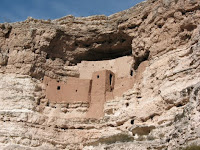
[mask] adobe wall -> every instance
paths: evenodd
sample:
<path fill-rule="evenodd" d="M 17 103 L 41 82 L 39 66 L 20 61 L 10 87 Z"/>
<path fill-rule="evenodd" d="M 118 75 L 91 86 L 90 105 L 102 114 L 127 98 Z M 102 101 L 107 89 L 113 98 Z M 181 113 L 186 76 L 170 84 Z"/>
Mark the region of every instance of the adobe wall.
<path fill-rule="evenodd" d="M 106 93 L 106 101 L 108 101 L 114 99 L 116 97 L 120 97 L 124 94 L 123 93 L 127 91 L 133 87 L 134 83 L 135 76 L 129 76 L 131 77 L 119 78 L 115 78 L 115 83 L 113 91 L 107 92 Z"/>
<path fill-rule="evenodd" d="M 148 61 L 145 61 L 140 64 L 137 70 L 136 74 L 130 73 L 131 69 L 131 65 L 124 65 L 128 62 L 121 63 L 122 58 L 115 62 L 111 66 L 116 69 L 117 67 L 121 69 L 119 72 L 124 72 L 121 74 L 118 73 L 118 76 L 109 70 L 104 70 L 93 72 L 93 69 L 87 69 L 90 71 L 83 72 L 80 74 L 85 74 L 81 76 L 83 77 L 87 75 L 88 78 L 92 74 L 91 79 L 68 78 L 67 82 L 61 82 L 51 78 L 45 77 L 43 83 L 46 84 L 46 97 L 50 103 L 69 103 L 84 102 L 89 103 L 89 107 L 86 116 L 88 118 L 96 118 L 98 119 L 104 116 L 104 105 L 106 101 L 112 100 L 116 97 L 120 97 L 124 95 L 122 94 L 127 91 L 133 87 L 135 82 L 137 82 L 142 79 L 142 74 L 148 64 Z M 87 67 L 93 64 L 90 62 L 85 62 Z M 123 59 L 129 60 L 125 56 Z M 99 62 L 96 62 L 97 66 Z M 81 69 L 86 69 L 85 67 Z"/>
<path fill-rule="evenodd" d="M 127 91 L 132 88 L 133 88 L 134 82 L 134 77 L 129 77 L 127 78 L 117 78 L 115 82 L 115 87 L 113 93 L 114 97 L 118 96 L 118 97 L 123 95 L 123 93 Z"/>
<path fill-rule="evenodd" d="M 46 98 L 52 103 L 66 103 L 85 102 L 89 102 L 90 100 L 91 82 L 92 81 L 87 79 L 69 78 L 65 84 L 65 82 L 61 82 L 54 79 L 51 79 L 47 77 L 44 78 L 44 82 L 46 85 Z"/>
<path fill-rule="evenodd" d="M 104 111 L 103 113 L 104 108 L 104 104 L 106 100 L 106 91 L 112 91 L 112 90 L 114 87 L 114 80 L 115 76 L 113 72 L 106 70 L 102 70 L 104 71 L 100 71 L 93 73 L 92 77 L 92 81 L 91 98 L 90 107 L 87 116 L 89 118 L 99 118 L 104 116 Z"/>
<path fill-rule="evenodd" d="M 79 71 L 81 80 L 82 79 L 90 79 L 92 78 L 92 74 L 97 71 L 104 70 L 108 70 L 112 71 L 115 75 L 115 76 L 119 78 L 128 76 L 132 67 L 133 62 L 133 58 L 130 56 L 126 56 L 111 60 L 95 61 L 82 61 L 81 63 L 77 64 Z"/>
<path fill-rule="evenodd" d="M 149 61 L 144 61 L 138 66 L 137 73 L 136 71 L 135 83 L 141 82 L 140 81 L 142 78 L 142 74 L 145 70 L 148 65 L 149 65 Z"/>
<path fill-rule="evenodd" d="M 116 78 L 115 77 L 115 81 L 114 90 L 110 92 L 106 92 L 106 101 L 108 101 L 114 99 L 116 97 L 121 97 L 123 94 L 125 92 L 132 88 L 133 88 L 134 84 L 139 82 L 142 78 L 142 74 L 145 70 L 148 65 L 149 65 L 149 61 L 145 61 L 141 63 L 138 67 L 136 74 L 132 75 L 133 76 L 129 75 L 128 77 Z"/>

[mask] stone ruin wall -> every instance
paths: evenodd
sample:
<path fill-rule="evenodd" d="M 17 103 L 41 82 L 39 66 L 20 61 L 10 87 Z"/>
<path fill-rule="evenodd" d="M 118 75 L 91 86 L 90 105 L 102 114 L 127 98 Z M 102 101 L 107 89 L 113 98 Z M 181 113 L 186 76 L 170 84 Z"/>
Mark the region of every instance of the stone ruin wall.
<path fill-rule="evenodd" d="M 89 110 L 87 114 L 87 117 L 90 118 L 100 118 L 104 116 L 104 104 L 106 101 L 106 93 L 107 91 L 111 91 L 114 87 L 113 80 L 114 82 L 114 73 L 108 70 L 102 70 L 104 71 L 100 71 L 93 73 L 92 79 L 92 83 L 91 98 Z M 110 76 L 113 76 L 113 79 L 110 80 Z"/>
<path fill-rule="evenodd" d="M 30 18 L 22 22 L 0 24 L 0 97 L 1 102 L 0 109 L 0 149 L 4 150 L 11 149 L 31 149 L 35 150 L 58 149 L 79 149 L 83 150 L 100 149 L 107 149 L 111 150 L 124 149 L 145 150 L 164 149 L 173 150 L 185 147 L 194 143 L 200 144 L 200 82 L 200 67 L 199 63 L 200 45 L 200 0 L 149 0 L 132 8 L 108 17 L 104 16 L 78 17 L 67 16 L 60 19 L 47 21 Z M 99 119 L 87 118 L 93 113 L 93 109 L 89 110 L 89 104 L 83 103 L 54 104 L 48 102 L 42 90 L 46 89 L 40 80 L 45 76 L 64 82 L 71 77 L 81 77 L 79 65 L 80 61 L 96 61 L 114 59 L 127 55 L 133 55 L 133 75 L 135 75 L 133 88 L 124 93 L 122 97 L 107 101 L 104 105 L 104 117 Z M 111 71 L 116 74 L 115 70 L 104 68 Z M 93 102 L 93 108 L 98 104 Z M 89 80 L 93 78 L 91 73 Z M 128 140 L 124 143 L 124 138 Z"/>
<path fill-rule="evenodd" d="M 50 102 L 55 103 L 66 103 L 85 102 L 89 102 L 89 94 L 91 90 L 91 80 L 87 79 L 69 78 L 67 81 L 67 82 L 57 80 L 49 78 L 50 77 L 45 77 L 43 82 L 46 86 L 46 92 L 45 90 L 46 96 L 46 97 Z"/>
<path fill-rule="evenodd" d="M 80 74 L 80 78 L 83 79 L 90 79 L 92 78 L 92 74 L 97 71 L 104 70 L 109 70 L 116 74 L 117 79 L 118 78 L 121 78 L 126 77 L 130 75 L 130 72 L 132 68 L 133 62 L 133 57 L 131 56 L 123 56 L 125 57 L 121 57 L 114 59 L 109 60 L 95 61 L 82 61 L 82 62 L 77 64 L 78 69 Z"/>
<path fill-rule="evenodd" d="M 139 67 L 136 74 L 132 69 L 133 58 L 130 56 L 126 56 L 112 60 L 94 61 L 84 61 L 77 65 L 80 74 L 79 78 L 71 77 L 68 78 L 67 81 L 62 81 L 50 78 L 45 76 L 43 82 L 46 87 L 45 93 L 46 97 L 50 103 L 64 104 L 71 103 L 83 103 L 88 104 L 88 110 L 85 115 L 89 118 L 99 118 L 104 116 L 104 106 L 105 102 L 115 99 L 115 97 L 122 97 L 123 93 L 127 91 L 133 87 L 135 81 L 140 80 L 142 73 L 145 69 L 148 64 L 148 61 L 143 62 Z"/>

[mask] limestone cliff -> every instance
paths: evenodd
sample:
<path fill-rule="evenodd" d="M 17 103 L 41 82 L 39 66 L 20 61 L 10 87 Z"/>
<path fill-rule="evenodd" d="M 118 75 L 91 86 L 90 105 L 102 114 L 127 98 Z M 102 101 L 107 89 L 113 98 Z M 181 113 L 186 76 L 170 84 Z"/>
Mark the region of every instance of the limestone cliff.
<path fill-rule="evenodd" d="M 29 18 L 22 22 L 0 24 L 0 149 L 6 150 L 11 149 L 29 150 L 64 149 L 130 149 L 141 150 L 150 149 L 167 149 L 171 150 L 181 148 L 194 143 L 200 146 L 200 0 L 148 0 L 129 9 L 109 16 L 101 16 L 79 17 L 68 16 L 54 20 L 40 20 Z M 50 103 L 45 94 L 45 86 L 42 81 L 45 76 L 58 80 L 67 81 L 69 77 L 81 78 L 79 65 L 83 61 L 115 61 L 118 57 L 131 56 L 132 73 L 136 75 L 133 86 L 121 96 L 105 102 L 103 110 L 104 116 L 99 119 L 81 117 L 89 107 L 89 103 L 70 103 L 64 104 Z"/>

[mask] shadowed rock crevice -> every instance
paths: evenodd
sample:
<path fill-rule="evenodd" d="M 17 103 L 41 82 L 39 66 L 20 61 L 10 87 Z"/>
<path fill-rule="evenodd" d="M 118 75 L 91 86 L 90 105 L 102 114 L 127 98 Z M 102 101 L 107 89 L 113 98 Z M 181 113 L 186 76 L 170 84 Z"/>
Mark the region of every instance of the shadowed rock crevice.
<path fill-rule="evenodd" d="M 134 62 L 133 69 L 136 70 L 137 70 L 138 66 L 144 61 L 148 60 L 150 51 L 146 51 L 142 54 L 144 55 L 138 56 L 134 56 L 135 64 Z"/>
<path fill-rule="evenodd" d="M 49 45 L 42 47 L 41 46 L 41 51 L 43 51 L 47 53 L 46 55 L 46 59 L 50 59 L 55 60 L 55 58 L 59 58 L 65 61 L 66 59 L 67 61 L 67 53 L 68 55 L 67 51 L 73 51 L 74 49 L 70 43 L 68 42 L 72 40 L 70 35 L 67 35 L 64 31 L 60 30 L 57 30 L 55 35 L 52 39 L 48 39 L 48 38 L 45 40 L 49 41 Z"/>
<path fill-rule="evenodd" d="M 126 34 L 122 32 L 117 32 L 117 33 L 101 35 L 102 36 L 97 36 L 97 39 L 95 39 L 90 43 L 86 44 L 91 46 L 89 46 L 88 50 L 82 53 L 76 54 L 74 61 L 76 62 L 80 62 L 82 60 L 96 61 L 101 60 L 106 60 L 113 59 L 124 56 L 129 55 L 133 54 L 132 53 L 131 47 L 132 37 L 131 37 Z"/>
<path fill-rule="evenodd" d="M 10 34 L 12 30 L 12 26 L 9 24 L 0 24 L 0 36 L 3 36 L 5 38 L 9 38 Z"/>
<path fill-rule="evenodd" d="M 65 32 L 61 30 L 57 30 L 55 36 L 51 39 L 46 39 L 47 41 L 49 40 L 49 45 L 47 45 L 43 47 L 41 47 L 41 51 L 47 52 L 46 53 L 46 59 L 50 59 L 55 60 L 56 58 L 60 58 L 64 61 L 69 61 L 73 64 L 75 64 L 79 63 L 83 60 L 92 60 L 90 61 L 107 60 L 112 59 L 132 54 L 131 45 L 132 39 L 133 38 L 122 32 L 118 32 L 109 34 L 95 35 L 95 37 L 91 38 L 87 38 L 83 40 L 74 36 L 69 35 Z"/>
<path fill-rule="evenodd" d="M 82 60 L 93 61 L 108 60 L 113 59 L 124 56 L 130 56 L 132 53 L 131 49 L 124 50 L 123 48 L 121 51 L 121 49 L 113 51 L 112 50 L 108 51 L 104 50 L 106 51 L 95 49 L 97 50 L 90 50 L 81 55 L 81 54 L 77 57 L 76 58 L 76 62 L 80 62 Z"/>

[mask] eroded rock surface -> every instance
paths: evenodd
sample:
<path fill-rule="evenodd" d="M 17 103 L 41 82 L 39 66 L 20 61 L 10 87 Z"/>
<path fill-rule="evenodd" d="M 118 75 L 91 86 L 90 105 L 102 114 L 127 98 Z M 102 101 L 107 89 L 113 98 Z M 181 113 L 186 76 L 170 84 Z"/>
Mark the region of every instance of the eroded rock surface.
<path fill-rule="evenodd" d="M 200 0 L 150 0 L 139 4 L 129 9 L 110 16 L 93 16 L 76 18 L 72 16 L 67 16 L 60 19 L 48 21 L 29 18 L 22 22 L 6 24 L 0 24 L 0 145 L 0 149 L 53 149 L 114 149 L 153 149 L 177 149 L 193 143 L 200 145 Z M 88 110 L 88 103 L 74 103 L 64 104 L 50 103 L 44 93 L 45 87 L 42 80 L 45 76 L 59 80 L 65 81 L 70 77 L 80 77 L 79 62 L 84 61 L 101 61 L 115 59 L 123 56 L 132 56 L 132 73 L 137 75 L 134 82 L 134 86 L 120 97 L 116 97 L 112 100 L 107 101 L 104 105 L 104 117 L 99 119 L 85 118 L 80 117 Z"/>

